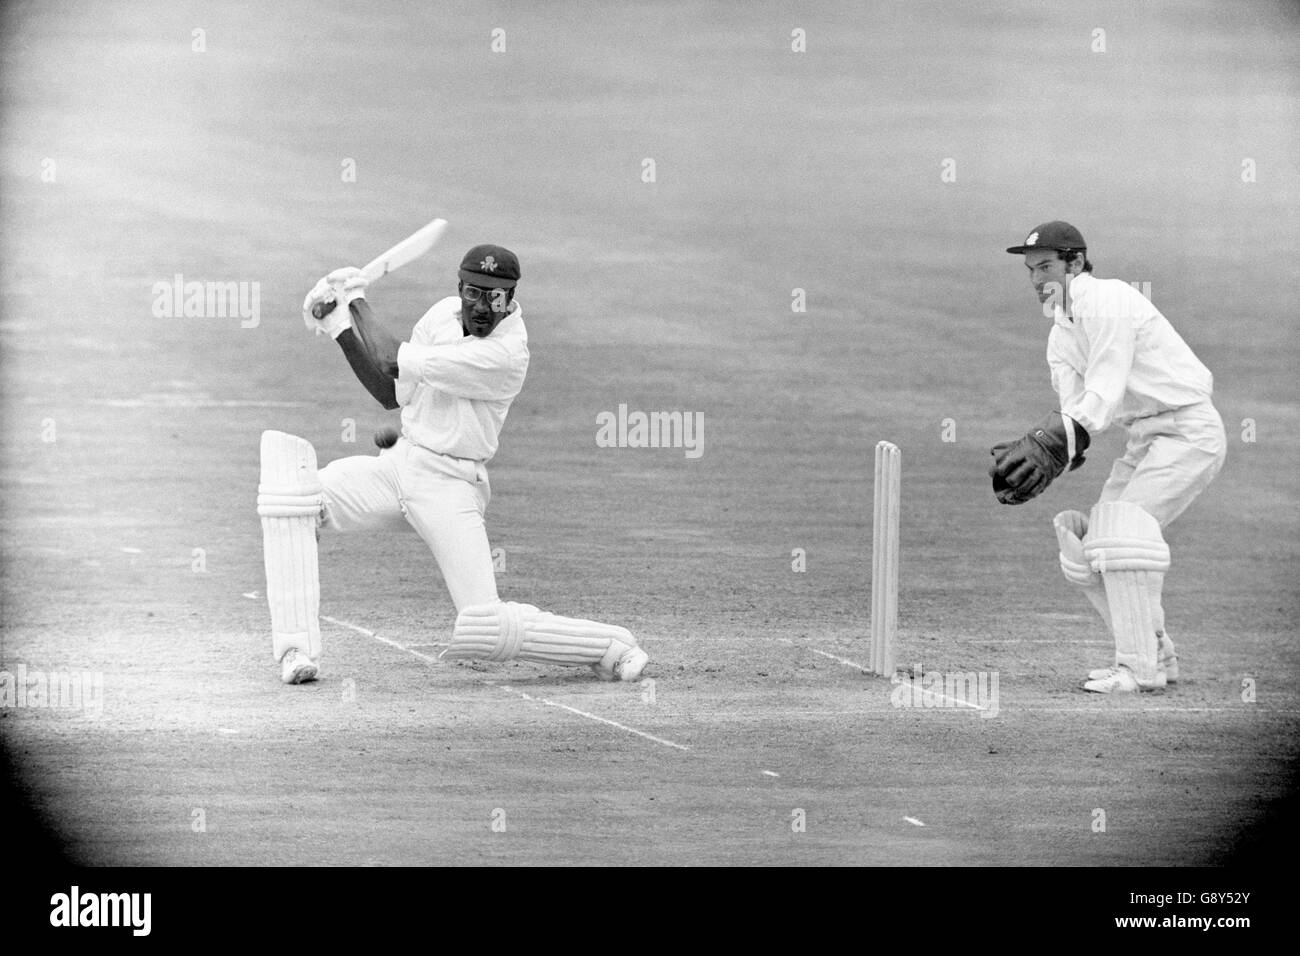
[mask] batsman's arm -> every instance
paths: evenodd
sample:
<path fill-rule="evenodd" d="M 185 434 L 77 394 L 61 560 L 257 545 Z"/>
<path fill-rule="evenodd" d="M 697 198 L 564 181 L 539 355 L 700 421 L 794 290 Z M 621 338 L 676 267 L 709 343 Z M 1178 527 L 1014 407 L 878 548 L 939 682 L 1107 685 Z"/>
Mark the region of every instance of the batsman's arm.
<path fill-rule="evenodd" d="M 396 395 L 395 380 L 398 376 L 397 353 L 402 342 L 376 319 L 369 305 L 364 298 L 356 298 L 348 304 L 353 321 L 352 328 L 343 331 L 336 339 L 359 381 L 384 408 L 391 410 L 400 407 Z"/>

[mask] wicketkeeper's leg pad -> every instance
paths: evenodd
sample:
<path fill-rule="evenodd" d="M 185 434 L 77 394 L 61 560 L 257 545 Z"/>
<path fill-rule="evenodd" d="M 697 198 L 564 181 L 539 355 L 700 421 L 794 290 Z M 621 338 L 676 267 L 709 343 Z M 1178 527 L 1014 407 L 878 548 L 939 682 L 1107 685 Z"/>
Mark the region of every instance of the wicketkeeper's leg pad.
<path fill-rule="evenodd" d="M 626 628 L 588 620 L 569 618 L 542 611 L 532 605 L 509 602 L 469 606 L 460 611 L 454 629 L 451 645 L 439 656 L 443 659 L 474 659 L 502 662 L 516 659 L 563 665 L 589 665 L 604 680 L 637 681 L 648 659 L 635 638 Z"/>
<path fill-rule="evenodd" d="M 279 431 L 265 431 L 261 437 L 261 469 L 257 503 L 263 530 L 267 601 L 270 609 L 274 658 L 279 661 L 290 648 L 297 648 L 318 662 L 322 648 L 319 625 L 320 594 L 317 543 L 317 529 L 323 501 L 315 451 L 308 441 Z"/>
<path fill-rule="evenodd" d="M 1086 595 L 1104 621 L 1108 630 L 1113 628 L 1106 591 L 1101 575 L 1093 570 L 1085 553 L 1083 542 L 1088 530 L 1088 517 L 1080 511 L 1062 511 L 1056 515 L 1053 521 L 1060 549 L 1059 559 L 1062 572 L 1067 580 L 1083 589 Z"/>
<path fill-rule="evenodd" d="M 1109 501 L 1094 507 L 1083 544 L 1091 568 L 1102 576 L 1108 600 L 1116 644 L 1116 662 L 1132 670 L 1141 686 L 1159 686 L 1157 659 L 1158 649 L 1157 632 L 1163 631 L 1164 621 L 1161 597 L 1164 576 L 1170 565 L 1169 549 L 1164 540 L 1157 520 L 1139 506 L 1125 501 Z"/>

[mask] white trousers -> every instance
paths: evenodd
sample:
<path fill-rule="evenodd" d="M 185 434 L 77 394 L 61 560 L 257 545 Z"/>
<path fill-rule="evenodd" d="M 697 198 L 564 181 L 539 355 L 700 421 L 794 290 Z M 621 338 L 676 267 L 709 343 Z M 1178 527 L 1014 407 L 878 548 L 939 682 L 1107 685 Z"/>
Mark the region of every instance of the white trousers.
<path fill-rule="evenodd" d="M 491 490 L 483 463 L 438 454 L 402 439 L 377 456 L 358 456 L 336 459 L 318 472 L 324 495 L 324 526 L 341 531 L 393 531 L 413 527 L 433 553 L 457 611 L 468 606 L 495 603 L 499 600 L 484 517 Z"/>
<path fill-rule="evenodd" d="M 1138 505 L 1155 518 L 1163 529 L 1181 514 L 1218 474 L 1226 456 L 1226 438 L 1222 419 L 1209 401 L 1138 420 L 1129 425 L 1129 439 L 1123 456 L 1115 462 L 1100 495 L 1099 503 L 1120 500 Z"/>

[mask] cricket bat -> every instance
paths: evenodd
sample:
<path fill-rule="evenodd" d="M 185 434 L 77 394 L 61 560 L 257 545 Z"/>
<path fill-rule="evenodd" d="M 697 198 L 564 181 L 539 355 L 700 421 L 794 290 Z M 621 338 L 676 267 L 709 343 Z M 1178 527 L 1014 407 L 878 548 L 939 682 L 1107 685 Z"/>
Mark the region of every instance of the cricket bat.
<path fill-rule="evenodd" d="M 409 263 L 429 252 L 439 240 L 448 225 L 446 220 L 439 218 L 427 224 L 374 259 L 362 268 L 361 274 L 372 281 Z M 336 300 L 330 299 L 316 304 L 312 309 L 312 315 L 319 320 L 329 314 L 336 307 Z"/>

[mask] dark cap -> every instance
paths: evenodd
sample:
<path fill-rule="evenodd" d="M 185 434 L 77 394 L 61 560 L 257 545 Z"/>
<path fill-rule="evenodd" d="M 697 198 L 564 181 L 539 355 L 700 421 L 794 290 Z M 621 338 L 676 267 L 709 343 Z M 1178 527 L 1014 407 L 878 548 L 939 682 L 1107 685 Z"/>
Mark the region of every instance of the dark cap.
<path fill-rule="evenodd" d="M 1022 245 L 1007 248 L 1007 253 L 1018 254 L 1039 249 L 1059 251 L 1086 250 L 1086 244 L 1079 230 L 1069 223 L 1062 221 L 1052 221 L 1038 226 L 1027 236 Z"/>
<path fill-rule="evenodd" d="M 521 275 L 519 263 L 515 254 L 500 246 L 489 244 L 475 246 L 467 252 L 460 265 L 459 274 L 460 280 L 469 284 L 486 288 L 514 288 Z"/>

